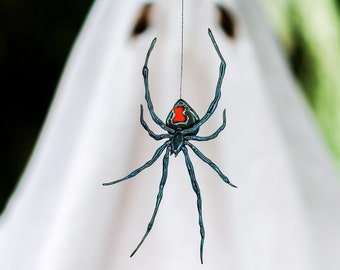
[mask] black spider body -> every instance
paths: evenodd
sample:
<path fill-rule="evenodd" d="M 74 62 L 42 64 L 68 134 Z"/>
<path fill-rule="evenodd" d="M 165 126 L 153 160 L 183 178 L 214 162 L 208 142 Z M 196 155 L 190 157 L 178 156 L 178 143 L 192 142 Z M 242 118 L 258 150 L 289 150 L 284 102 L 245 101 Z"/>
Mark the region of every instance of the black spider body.
<path fill-rule="evenodd" d="M 168 116 L 166 120 L 166 126 L 174 130 L 175 131 L 169 130 L 168 133 L 170 134 L 171 148 L 170 153 L 176 155 L 181 151 L 185 141 L 190 140 L 192 136 L 197 134 L 200 128 L 193 129 L 188 133 L 186 132 L 196 124 L 200 120 L 197 114 L 187 102 L 180 98 L 174 105 Z"/>
<path fill-rule="evenodd" d="M 188 153 L 187 147 L 191 148 L 196 155 L 204 162 L 208 164 L 221 178 L 226 183 L 236 188 L 214 163 L 201 152 L 198 148 L 191 144 L 190 140 L 199 141 L 207 141 L 216 138 L 221 131 L 225 128 L 226 122 L 226 110 L 223 111 L 223 123 L 212 135 L 202 137 L 197 136 L 200 126 L 204 124 L 216 110 L 221 94 L 221 87 L 225 71 L 226 64 L 210 29 L 208 29 L 208 33 L 219 57 L 221 61 L 219 72 L 219 76 L 216 88 L 215 96 L 206 113 L 201 119 L 190 105 L 181 98 L 177 101 L 168 115 L 165 123 L 155 114 L 150 96 L 148 77 L 148 60 L 156 42 L 156 37 L 152 42 L 148 51 L 142 71 L 145 88 L 145 97 L 150 114 L 154 122 L 167 132 L 163 134 L 155 134 L 148 126 L 143 117 L 143 106 L 141 106 L 140 120 L 141 124 L 151 137 L 156 140 L 167 139 L 156 151 L 152 158 L 142 166 L 132 172 L 125 177 L 112 182 L 105 183 L 102 185 L 110 185 L 115 184 L 133 177 L 146 168 L 152 165 L 160 156 L 166 150 L 163 160 L 163 170 L 156 201 L 156 205 L 153 214 L 142 239 L 131 255 L 132 257 L 142 244 L 152 228 L 160 204 L 163 196 L 163 190 L 167 179 L 169 156 L 173 154 L 176 156 L 182 151 L 184 155 L 186 165 L 191 181 L 192 187 L 197 197 L 197 207 L 198 211 L 201 240 L 200 247 L 200 255 L 201 263 L 203 263 L 203 248 L 205 236 L 205 232 L 202 215 L 202 203 L 200 191 L 195 175 L 193 166 Z"/>

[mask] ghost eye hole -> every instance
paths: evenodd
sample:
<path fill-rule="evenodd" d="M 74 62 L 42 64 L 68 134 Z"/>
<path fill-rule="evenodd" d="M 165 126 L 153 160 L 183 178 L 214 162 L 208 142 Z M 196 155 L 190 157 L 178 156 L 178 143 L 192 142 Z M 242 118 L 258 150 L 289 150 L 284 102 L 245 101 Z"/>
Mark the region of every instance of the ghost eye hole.
<path fill-rule="evenodd" d="M 218 11 L 218 22 L 224 33 L 230 38 L 235 38 L 236 32 L 236 21 L 235 17 L 231 11 L 227 8 L 224 6 L 220 4 L 217 4 L 216 7 Z"/>
<path fill-rule="evenodd" d="M 135 23 L 132 30 L 131 35 L 133 37 L 135 37 L 146 31 L 149 28 L 150 24 L 150 18 L 152 7 L 153 5 L 150 3 L 146 3 L 148 4 L 143 5 L 138 15 Z"/>

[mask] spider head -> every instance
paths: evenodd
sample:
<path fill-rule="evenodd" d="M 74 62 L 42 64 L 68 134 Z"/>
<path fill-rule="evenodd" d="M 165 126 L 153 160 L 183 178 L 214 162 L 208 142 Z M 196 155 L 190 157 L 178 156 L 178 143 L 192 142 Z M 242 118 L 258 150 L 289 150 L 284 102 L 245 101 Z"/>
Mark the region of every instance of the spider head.
<path fill-rule="evenodd" d="M 171 154 L 175 154 L 176 157 L 181 150 L 184 142 L 184 135 L 181 129 L 177 129 L 173 136 L 171 136 Z"/>
<path fill-rule="evenodd" d="M 166 120 L 166 125 L 171 128 L 175 129 L 176 131 L 180 129 L 183 130 L 190 128 L 200 120 L 199 117 L 192 107 L 185 101 L 183 99 L 179 99 L 174 105 L 167 117 Z M 198 128 L 190 134 L 186 134 L 189 135 L 196 135 L 198 132 L 199 128 Z"/>

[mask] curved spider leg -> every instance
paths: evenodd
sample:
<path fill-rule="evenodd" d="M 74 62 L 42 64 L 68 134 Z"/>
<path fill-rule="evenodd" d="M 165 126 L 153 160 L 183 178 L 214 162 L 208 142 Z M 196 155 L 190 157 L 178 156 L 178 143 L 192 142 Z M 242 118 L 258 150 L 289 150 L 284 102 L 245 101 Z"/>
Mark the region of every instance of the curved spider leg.
<path fill-rule="evenodd" d="M 163 129 L 168 132 L 172 133 L 176 132 L 173 129 L 169 127 L 155 114 L 152 102 L 151 100 L 149 87 L 148 76 L 149 70 L 147 64 L 148 66 L 148 60 L 158 38 L 154 38 L 147 53 L 145 63 L 143 67 L 142 72 L 144 80 L 145 92 L 145 97 L 150 114 L 155 123 L 157 124 Z"/>
<path fill-rule="evenodd" d="M 151 137 L 156 140 L 160 140 L 166 138 L 170 138 L 170 134 L 161 134 L 159 135 L 154 133 L 148 126 L 143 117 L 143 106 L 141 103 L 140 112 L 140 120 L 141 124 L 148 133 L 150 137 Z"/>
<path fill-rule="evenodd" d="M 206 113 L 201 119 L 201 120 L 191 127 L 191 128 L 184 131 L 184 134 L 189 134 L 196 130 L 208 120 L 217 108 L 219 100 L 221 96 L 221 88 L 224 76 L 225 75 L 226 63 L 221 53 L 213 35 L 210 29 L 208 27 L 208 33 L 210 37 L 216 51 L 221 61 L 219 71 L 219 76 L 217 84 L 215 93 L 215 97 L 209 106 L 209 107 Z"/>
<path fill-rule="evenodd" d="M 214 163 L 208 158 L 196 147 L 192 144 L 190 142 L 186 141 L 185 144 L 189 146 L 199 158 L 210 166 L 221 178 L 224 182 L 235 188 L 237 188 L 238 187 L 231 183 L 227 176 L 224 175 L 215 163 Z"/>
<path fill-rule="evenodd" d="M 222 130 L 224 130 L 224 129 L 226 125 L 226 111 L 224 108 L 223 115 L 223 122 L 221 126 L 212 134 L 211 135 L 202 137 L 203 136 L 194 136 L 190 137 L 191 140 L 200 141 L 206 141 L 211 140 L 217 137 Z"/>
<path fill-rule="evenodd" d="M 170 151 L 170 147 L 168 147 L 164 156 L 163 161 L 163 171 L 162 176 L 159 187 L 159 191 L 157 196 L 156 203 L 153 214 L 149 223 L 148 224 L 147 229 L 142 239 L 130 256 L 131 257 L 134 255 L 143 243 L 146 238 L 151 230 L 153 226 L 157 212 L 161 202 L 163 195 L 163 190 L 166 183 L 168 172 L 169 155 Z"/>
<path fill-rule="evenodd" d="M 124 181 L 135 176 L 140 172 L 146 168 L 147 168 L 153 164 L 159 157 L 166 147 L 170 145 L 170 141 L 167 141 L 157 149 L 152 158 L 148 161 L 142 166 L 138 168 L 123 178 L 110 182 L 103 183 L 104 186 L 111 185 Z"/>
<path fill-rule="evenodd" d="M 203 249 L 205 236 L 205 232 L 202 215 L 202 203 L 199 186 L 196 180 L 195 174 L 194 172 L 194 168 L 188 154 L 188 152 L 185 146 L 183 146 L 182 149 L 183 152 L 185 157 L 185 161 L 188 171 L 191 181 L 192 187 L 197 197 L 197 206 L 199 217 L 199 222 L 201 239 L 200 246 L 200 256 L 201 264 L 203 264 Z"/>

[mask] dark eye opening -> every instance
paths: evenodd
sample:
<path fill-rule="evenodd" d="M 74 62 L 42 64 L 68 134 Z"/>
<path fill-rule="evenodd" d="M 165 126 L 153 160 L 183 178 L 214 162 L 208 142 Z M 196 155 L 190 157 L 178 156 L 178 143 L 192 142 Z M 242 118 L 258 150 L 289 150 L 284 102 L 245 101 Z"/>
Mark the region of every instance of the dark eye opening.
<path fill-rule="evenodd" d="M 217 4 L 216 6 L 218 10 L 219 14 L 219 19 L 218 17 L 219 23 L 219 24 L 226 35 L 230 38 L 235 38 L 235 34 L 236 24 L 235 18 L 231 11 L 222 5 L 221 4 Z"/>
<path fill-rule="evenodd" d="M 151 3 L 148 3 L 144 5 L 140 11 L 138 16 L 131 33 L 132 36 L 135 37 L 146 31 L 150 24 L 150 16 L 152 5 Z"/>

